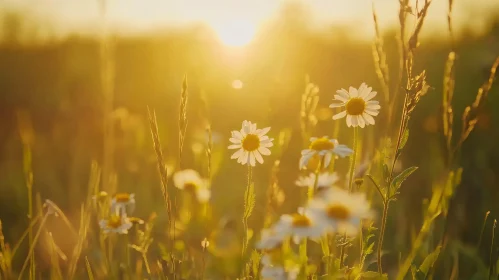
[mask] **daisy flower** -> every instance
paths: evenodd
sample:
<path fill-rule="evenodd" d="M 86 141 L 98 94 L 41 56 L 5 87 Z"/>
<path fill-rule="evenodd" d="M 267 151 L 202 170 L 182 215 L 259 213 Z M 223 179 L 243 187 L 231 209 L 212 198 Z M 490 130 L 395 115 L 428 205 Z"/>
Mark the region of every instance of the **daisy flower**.
<path fill-rule="evenodd" d="M 261 232 L 261 236 L 260 241 L 256 244 L 256 248 L 258 249 L 265 250 L 271 250 L 275 249 L 281 245 L 283 241 L 283 240 L 286 236 L 282 234 L 280 234 L 273 228 L 266 228 L 268 229 L 263 229 Z"/>
<path fill-rule="evenodd" d="M 199 202 L 207 202 L 211 196 L 211 192 L 209 188 L 209 180 L 201 177 L 197 171 L 190 169 L 186 169 L 176 172 L 173 176 L 173 181 L 175 186 L 179 189 L 184 190 L 190 193 L 194 194 Z"/>
<path fill-rule="evenodd" d="M 99 223 L 100 227 L 103 231 L 105 233 L 110 233 L 127 234 L 129 229 L 133 226 L 132 222 L 125 216 L 121 216 L 113 214 L 107 219 L 101 220 Z"/>
<path fill-rule="evenodd" d="M 312 238 L 312 239 L 320 237 L 323 234 L 324 230 L 323 226 L 311 216 L 302 208 L 298 208 L 298 213 L 282 215 L 280 219 L 274 226 L 275 231 L 278 235 L 282 235 L 293 236 L 293 240 L 297 243 L 303 238 Z"/>
<path fill-rule="evenodd" d="M 363 82 L 358 89 L 350 87 L 348 91 L 344 89 L 338 90 L 333 100 L 340 102 L 333 103 L 328 107 L 332 108 L 345 107 L 345 110 L 333 116 L 333 120 L 337 120 L 346 116 L 346 122 L 348 127 L 355 127 L 359 126 L 363 128 L 367 125 L 374 125 L 375 123 L 373 116 L 377 116 L 379 112 L 380 106 L 378 101 L 370 100 L 376 96 L 377 92 L 372 90 L 372 88 L 368 86 Z"/>
<path fill-rule="evenodd" d="M 231 159 L 237 159 L 238 162 L 244 165 L 249 164 L 254 167 L 257 161 L 261 164 L 263 163 L 263 159 L 262 155 L 270 155 L 271 153 L 268 148 L 273 146 L 272 140 L 266 135 L 270 129 L 270 127 L 261 129 L 257 129 L 256 123 L 244 120 L 242 124 L 242 129 L 239 131 L 232 131 L 232 137 L 229 139 L 233 144 L 228 147 L 228 149 L 238 149 L 231 157 Z"/>
<path fill-rule="evenodd" d="M 132 193 L 118 193 L 112 198 L 111 203 L 111 213 L 116 213 L 114 214 L 126 216 L 128 214 L 126 213 L 131 213 L 134 211 L 135 207 L 135 195 Z"/>
<path fill-rule="evenodd" d="M 264 266 L 261 271 L 261 276 L 263 280 L 293 280 L 297 279 L 298 274 L 299 270 L 295 269 L 288 271 L 283 267 L 281 266 Z"/>
<path fill-rule="evenodd" d="M 334 185 L 339 179 L 338 175 L 335 173 L 324 172 L 319 174 L 317 185 L 317 189 L 320 190 L 328 188 Z M 307 176 L 300 176 L 295 182 L 296 185 L 300 187 L 306 187 L 310 188 L 314 186 L 316 178 L 315 173 L 311 173 Z"/>
<path fill-rule="evenodd" d="M 320 138 L 314 137 L 310 138 L 311 143 L 308 149 L 301 150 L 300 169 L 304 169 L 308 163 L 310 159 L 316 155 L 318 155 L 322 158 L 324 158 L 324 168 L 328 167 L 331 161 L 333 153 L 341 157 L 345 157 L 351 155 L 354 151 L 345 145 L 340 145 L 336 139 L 330 139 L 326 136 Z"/>
<path fill-rule="evenodd" d="M 350 193 L 343 189 L 337 187 L 333 187 L 322 193 L 320 197 L 316 198 L 309 203 L 308 207 L 309 215 L 320 224 L 324 225 L 328 231 L 344 231 L 349 235 L 357 235 L 362 219 L 369 219 L 373 217 L 369 203 L 364 193 Z"/>

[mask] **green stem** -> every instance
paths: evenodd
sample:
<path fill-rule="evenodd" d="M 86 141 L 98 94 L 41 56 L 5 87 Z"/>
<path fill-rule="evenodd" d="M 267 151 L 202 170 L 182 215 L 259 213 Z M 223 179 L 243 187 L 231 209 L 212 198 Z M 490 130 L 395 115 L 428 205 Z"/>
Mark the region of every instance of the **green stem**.
<path fill-rule="evenodd" d="M 347 191 L 352 192 L 353 188 L 353 184 L 355 171 L 355 167 L 358 149 L 358 127 L 354 127 L 354 134 L 353 139 L 354 137 L 353 148 L 353 153 L 351 157 L 350 163 L 349 174 L 349 187 Z M 346 233 L 344 234 L 343 243 L 345 243 L 341 246 L 340 253 L 340 268 L 343 267 L 343 263 L 345 255 L 346 243 Z"/>
<path fill-rule="evenodd" d="M 245 194 L 245 203 L 248 203 L 252 178 L 252 167 L 248 162 L 248 167 L 247 184 Z M 244 256 L 248 242 L 248 229 L 247 218 L 249 217 L 243 217 L 243 221 L 244 235 L 243 243 L 242 256 Z M 244 214 L 246 211 L 245 209 Z"/>
<path fill-rule="evenodd" d="M 385 199 L 383 202 L 383 209 L 382 222 L 381 226 L 380 233 L 378 240 L 377 255 L 378 271 L 381 276 L 382 272 L 382 265 L 381 256 L 382 246 L 384 238 L 385 229 L 386 227 L 387 217 L 389 205 L 389 199 Z"/>
<path fill-rule="evenodd" d="M 319 162 L 317 167 L 314 173 L 315 177 L 314 184 L 310 189 L 309 187 L 308 197 L 309 202 L 317 192 L 318 190 L 319 176 L 322 166 L 322 160 L 323 160 L 322 158 Z"/>

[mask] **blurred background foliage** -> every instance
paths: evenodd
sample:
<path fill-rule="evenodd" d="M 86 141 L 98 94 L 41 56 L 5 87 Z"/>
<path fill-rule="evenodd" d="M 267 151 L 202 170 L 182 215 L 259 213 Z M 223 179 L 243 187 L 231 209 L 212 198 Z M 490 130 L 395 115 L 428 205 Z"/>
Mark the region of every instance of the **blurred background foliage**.
<path fill-rule="evenodd" d="M 231 48 L 220 43 L 210 28 L 199 24 L 134 36 L 116 35 L 111 38 L 115 69 L 113 111 L 111 115 L 115 129 L 114 156 L 118 190 L 136 193 L 138 216 L 144 218 L 154 211 L 164 218 L 163 204 L 147 116 L 147 106 L 156 111 L 161 139 L 171 166 L 175 166 L 178 147 L 178 108 L 182 78 L 187 73 L 189 92 L 188 115 L 189 122 L 184 159 L 185 166 L 206 174 L 205 149 L 207 138 L 205 128 L 211 124 L 214 145 L 213 202 L 214 217 L 239 219 L 243 198 L 246 169 L 232 161 L 226 148 L 231 130 L 238 129 L 244 119 L 257 122 L 259 126 L 271 126 L 270 135 L 277 139 L 282 131 L 287 132 L 289 143 L 283 151 L 274 151 L 264 164 L 255 169 L 257 204 L 250 222 L 260 227 L 265 208 L 265 194 L 274 160 L 281 159 L 279 181 L 287 199 L 279 211 L 290 212 L 299 206 L 294 181 L 298 175 L 299 150 L 303 148 L 299 119 L 301 95 L 305 88 L 306 74 L 320 89 L 317 136 L 333 134 L 332 112 L 327 107 L 336 89 L 366 82 L 381 94 L 381 89 L 375 74 L 372 53 L 372 42 L 353 39 L 342 26 L 333 26 L 326 32 L 315 32 L 307 26 L 309 15 L 297 6 L 289 6 L 244 48 Z M 0 46 L 0 215 L 7 240 L 15 240 L 27 227 L 27 193 L 23 172 L 23 140 L 31 145 L 34 180 L 34 192 L 57 203 L 68 215 L 77 221 L 79 209 L 85 195 L 92 160 L 102 161 L 104 109 L 100 78 L 99 41 L 97 37 L 75 34 L 62 38 L 45 37 L 32 17 L 12 11 L 2 11 L 2 40 Z M 444 140 L 442 133 L 441 108 L 443 75 L 446 58 L 451 48 L 446 35 L 423 39 L 416 55 L 416 70 L 426 69 L 431 91 L 422 100 L 410 122 L 410 137 L 400 163 L 405 168 L 413 165 L 421 167 L 406 183 L 397 202 L 392 205 L 385 245 L 387 252 L 397 252 L 408 247 L 411 237 L 420 226 L 424 205 L 420 202 L 431 195 L 431 186 L 443 170 Z M 476 245 L 486 210 L 493 217 L 499 217 L 499 149 L 497 144 L 499 137 L 499 86 L 493 85 L 476 130 L 465 143 L 459 161 L 464 170 L 462 183 L 455 194 L 449 216 L 451 236 L 466 245 Z M 454 103 L 455 129 L 460 129 L 460 117 L 464 108 L 473 102 L 478 88 L 487 78 L 493 61 L 499 53 L 499 22 L 496 17 L 489 22 L 486 34 L 478 35 L 464 31 L 454 44 L 457 57 Z M 398 69 L 397 30 L 383 32 L 390 69 Z M 390 126 L 382 109 L 376 124 L 364 130 L 379 136 Z M 351 143 L 351 135 L 344 122 L 334 122 L 340 126 L 339 143 Z M 337 166 L 344 181 L 347 162 L 339 160 Z M 490 241 L 491 223 L 485 229 L 484 240 Z M 489 246 L 483 246 L 482 255 L 488 261 Z M 232 87 L 235 80 L 242 81 L 242 88 Z M 369 162 L 373 155 L 365 154 L 363 160 Z M 393 264 L 397 263 L 398 253 L 393 253 Z"/>

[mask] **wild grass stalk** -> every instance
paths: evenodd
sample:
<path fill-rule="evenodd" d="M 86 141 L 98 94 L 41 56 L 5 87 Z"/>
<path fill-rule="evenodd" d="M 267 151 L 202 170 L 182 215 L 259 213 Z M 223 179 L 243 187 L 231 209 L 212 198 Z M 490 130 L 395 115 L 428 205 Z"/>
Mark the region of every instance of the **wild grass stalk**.
<path fill-rule="evenodd" d="M 348 191 L 351 192 L 353 191 L 354 179 L 355 169 L 357 154 L 359 147 L 359 134 L 358 127 L 354 127 L 353 132 L 353 146 L 352 144 L 353 153 L 350 158 L 349 175 L 349 181 Z M 348 245 L 346 232 L 343 236 L 343 243 L 341 247 L 340 248 L 340 268 L 343 267 L 344 260 L 345 256 L 346 246 Z"/>
<path fill-rule="evenodd" d="M 488 217 L 489 217 L 490 211 L 487 211 L 485 215 L 484 219 L 480 233 L 479 239 L 476 246 L 476 249 L 479 250 L 481 243 L 483 235 L 487 221 Z"/>
<path fill-rule="evenodd" d="M 179 115 L 179 119 L 178 123 L 179 129 L 179 156 L 178 154 L 179 160 L 179 166 L 181 170 L 183 168 L 182 161 L 182 156 L 183 148 L 185 143 L 185 139 L 187 130 L 188 121 L 187 116 L 187 104 L 188 100 L 187 81 L 187 75 L 185 75 L 183 81 L 182 85 L 182 89 L 180 98 Z"/>
<path fill-rule="evenodd" d="M 494 277 L 495 271 L 496 263 L 494 262 L 493 253 L 495 249 L 494 247 L 495 231 L 497 225 L 497 221 L 495 218 L 494 221 L 492 229 L 491 241 L 489 259 L 489 280 L 496 279 L 497 279 L 497 275 Z"/>
<path fill-rule="evenodd" d="M 248 234 L 248 220 L 252 213 L 255 205 L 255 189 L 253 181 L 252 173 L 253 173 L 252 167 L 248 162 L 247 167 L 248 167 L 247 176 L 247 183 L 245 192 L 244 197 L 244 201 L 243 224 L 243 235 L 242 254 L 243 258 L 245 255 L 249 241 Z"/>

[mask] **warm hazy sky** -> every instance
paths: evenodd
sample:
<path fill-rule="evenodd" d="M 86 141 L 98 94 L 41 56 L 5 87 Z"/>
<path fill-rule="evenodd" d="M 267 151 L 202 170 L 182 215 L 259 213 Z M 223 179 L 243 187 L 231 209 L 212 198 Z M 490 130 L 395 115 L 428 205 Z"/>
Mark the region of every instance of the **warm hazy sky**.
<path fill-rule="evenodd" d="M 252 26 L 256 28 L 261 21 L 267 19 L 273 15 L 284 0 L 135 0 L 107 0 L 109 8 L 109 18 L 114 24 L 132 29 L 138 29 L 195 21 L 203 21 L 211 25 L 217 30 L 222 30 L 228 26 Z M 56 25 L 61 29 L 95 25 L 98 14 L 98 0 L 0 0 L 0 3 L 22 7 L 36 14 L 49 16 L 53 22 L 62 23 Z M 372 32 L 372 26 L 371 7 L 373 0 L 306 0 L 316 17 L 315 22 L 318 26 L 325 22 L 334 22 L 347 25 L 351 24 L 361 28 L 360 32 Z M 455 4 L 454 11 L 456 28 L 467 24 L 473 28 L 481 28 L 486 15 L 491 16 L 489 12 L 499 7 L 499 0 L 454 0 Z M 437 32 L 445 28 L 448 0 L 433 0 L 429 15 L 428 25 L 433 26 L 426 31 Z M 387 25 L 397 21 L 398 0 L 374 0 L 375 5 L 382 25 Z"/>

